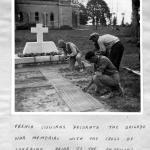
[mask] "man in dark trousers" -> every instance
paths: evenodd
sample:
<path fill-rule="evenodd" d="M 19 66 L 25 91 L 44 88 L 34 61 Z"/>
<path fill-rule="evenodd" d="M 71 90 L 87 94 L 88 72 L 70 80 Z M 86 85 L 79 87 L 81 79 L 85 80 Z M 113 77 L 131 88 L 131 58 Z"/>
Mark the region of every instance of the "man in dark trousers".
<path fill-rule="evenodd" d="M 92 33 L 90 36 L 89 40 L 92 40 L 94 42 L 95 48 L 95 52 L 101 53 L 100 54 L 105 56 L 108 57 L 117 69 L 118 71 L 119 69 L 119 68 L 121 61 L 123 55 L 124 47 L 120 41 L 121 40 L 117 37 L 109 34 L 106 34 L 101 36 L 97 33 Z"/>
<path fill-rule="evenodd" d="M 93 51 L 91 51 L 87 53 L 86 52 L 85 59 L 91 63 L 94 63 L 94 70 L 95 74 L 93 76 L 91 81 L 88 85 L 88 86 L 83 89 L 83 91 L 87 92 L 89 88 L 90 88 L 92 84 L 95 84 L 97 88 L 96 91 L 96 93 L 99 93 L 103 88 L 105 86 L 109 88 L 110 88 L 111 92 L 103 97 L 104 98 L 108 98 L 112 97 L 117 94 L 119 94 L 119 96 L 123 96 L 123 90 L 121 86 L 120 80 L 120 76 L 118 70 L 116 68 L 109 59 L 105 56 L 99 55 L 101 56 L 96 55 Z"/>

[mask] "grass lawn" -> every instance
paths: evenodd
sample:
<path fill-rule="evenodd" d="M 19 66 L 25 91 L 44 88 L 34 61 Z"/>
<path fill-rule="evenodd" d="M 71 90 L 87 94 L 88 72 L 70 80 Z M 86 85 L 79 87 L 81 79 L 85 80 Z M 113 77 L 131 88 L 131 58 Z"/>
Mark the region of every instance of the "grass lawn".
<path fill-rule="evenodd" d="M 135 43 L 131 43 L 132 39 L 129 34 L 130 30 L 130 28 L 121 28 L 120 31 L 112 30 L 111 28 L 107 27 L 103 28 L 101 27 L 100 29 L 96 30 L 87 28 L 87 30 L 49 30 L 49 32 L 48 34 L 44 34 L 44 40 L 47 41 L 54 41 L 56 44 L 57 46 L 57 42 L 59 39 L 63 39 L 67 41 L 71 41 L 76 44 L 83 53 L 84 55 L 87 51 L 95 49 L 92 42 L 87 39 L 89 39 L 89 35 L 93 32 L 97 32 L 101 34 L 109 33 L 117 36 L 120 38 L 125 47 L 124 55 L 122 60 L 122 64 L 121 65 L 130 67 L 130 68 L 139 70 L 140 68 L 138 55 L 139 49 L 137 48 Z M 36 41 L 36 35 L 32 33 L 28 30 L 17 30 L 15 34 L 15 53 L 22 53 L 24 47 L 26 42 Z"/>
<path fill-rule="evenodd" d="M 129 34 L 130 33 L 130 29 L 129 27 L 123 28 L 120 29 L 120 31 L 111 29 L 112 28 L 106 27 L 102 27 L 97 30 L 91 27 L 84 27 L 82 31 L 82 29 L 78 30 L 49 30 L 49 34 L 44 34 L 44 40 L 47 41 L 54 41 L 57 46 L 57 42 L 59 39 L 63 39 L 67 41 L 70 41 L 76 44 L 83 53 L 84 55 L 87 51 L 95 49 L 92 42 L 87 39 L 89 39 L 89 35 L 93 32 L 100 32 L 98 33 L 103 34 L 107 33 L 115 35 L 119 37 L 124 45 L 125 49 L 123 57 L 121 64 L 121 67 L 126 66 L 133 69 L 140 70 L 140 66 L 139 57 L 138 52 L 139 54 L 139 50 L 136 46 L 136 42 L 135 44 Z M 128 72 L 123 69 L 122 68 L 120 72 L 121 78 L 121 82 L 125 91 L 126 98 L 125 100 L 121 100 L 115 101 L 112 100 L 104 101 L 113 108 L 117 109 L 120 111 L 130 111 L 135 112 L 140 111 L 140 77 Z M 36 36 L 35 34 L 31 34 L 29 30 L 17 30 L 15 34 L 15 53 L 22 53 L 24 47 L 26 42 L 36 41 Z M 85 85 L 85 83 L 78 83 L 81 85 Z"/>

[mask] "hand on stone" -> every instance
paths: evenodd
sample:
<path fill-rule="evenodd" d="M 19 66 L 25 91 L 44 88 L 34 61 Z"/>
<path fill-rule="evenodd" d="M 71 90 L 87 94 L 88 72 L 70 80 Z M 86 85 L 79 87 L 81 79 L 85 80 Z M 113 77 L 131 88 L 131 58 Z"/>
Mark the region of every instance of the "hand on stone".
<path fill-rule="evenodd" d="M 86 88 L 85 86 L 82 90 L 85 92 L 89 91 L 88 90 L 87 86 Z"/>
<path fill-rule="evenodd" d="M 69 56 L 66 56 L 65 59 L 68 60 L 69 60 Z"/>
<path fill-rule="evenodd" d="M 66 60 L 67 58 L 67 56 L 65 55 L 63 55 L 63 59 Z"/>
<path fill-rule="evenodd" d="M 92 79 L 94 82 L 97 78 L 97 75 L 94 74 L 92 77 Z"/>

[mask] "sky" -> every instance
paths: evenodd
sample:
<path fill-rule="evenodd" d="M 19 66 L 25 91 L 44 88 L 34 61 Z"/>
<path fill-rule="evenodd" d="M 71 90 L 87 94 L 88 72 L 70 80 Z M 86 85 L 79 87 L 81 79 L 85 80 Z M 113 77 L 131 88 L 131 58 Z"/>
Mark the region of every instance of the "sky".
<path fill-rule="evenodd" d="M 125 17 L 124 15 L 125 19 L 124 22 L 127 23 L 131 23 L 131 19 L 132 7 L 132 0 L 104 0 L 108 5 L 112 14 L 112 11 L 114 14 L 114 11 L 117 15 L 118 20 L 118 24 L 120 24 L 122 19 L 122 15 L 120 14 L 125 13 Z M 79 0 L 79 2 L 81 2 L 85 4 L 85 6 L 88 1 L 89 0 Z"/>

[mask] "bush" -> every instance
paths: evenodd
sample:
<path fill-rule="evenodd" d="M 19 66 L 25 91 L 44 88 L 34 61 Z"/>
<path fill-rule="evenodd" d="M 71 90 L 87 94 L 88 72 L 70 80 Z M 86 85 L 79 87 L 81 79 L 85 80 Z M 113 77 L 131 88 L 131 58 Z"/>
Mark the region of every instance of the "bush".
<path fill-rule="evenodd" d="M 59 53 L 55 52 L 51 52 L 47 53 L 32 53 L 26 54 L 18 53 L 18 56 L 21 57 L 30 57 L 43 56 L 50 56 L 61 55 L 61 53 L 57 52 Z"/>
<path fill-rule="evenodd" d="M 68 25 L 64 25 L 59 28 L 62 30 L 73 30 L 71 29 L 73 28 Z"/>
<path fill-rule="evenodd" d="M 16 23 L 16 30 L 30 30 L 32 28 L 30 27 L 35 27 L 36 25 L 36 23 Z"/>

